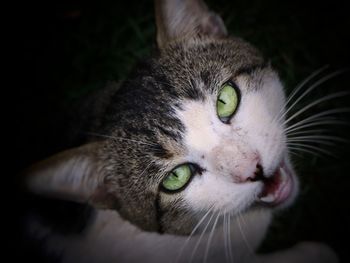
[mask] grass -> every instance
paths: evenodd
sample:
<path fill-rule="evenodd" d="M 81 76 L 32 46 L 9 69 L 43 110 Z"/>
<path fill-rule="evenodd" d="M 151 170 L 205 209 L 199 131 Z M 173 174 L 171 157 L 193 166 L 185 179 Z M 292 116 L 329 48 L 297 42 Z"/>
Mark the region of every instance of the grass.
<path fill-rule="evenodd" d="M 60 149 L 64 143 L 60 140 L 60 132 L 65 128 L 58 123 L 65 123 L 61 114 L 67 107 L 89 91 L 101 88 L 110 80 L 122 81 L 129 71 L 138 60 L 150 54 L 154 46 L 155 28 L 153 22 L 153 8 L 149 1 L 128 0 L 128 5 L 123 5 L 118 1 L 106 1 L 94 4 L 83 2 L 55 2 L 44 5 L 29 4 L 21 16 L 23 38 L 21 51 L 23 64 L 20 73 L 27 83 L 16 88 L 19 92 L 14 95 L 16 109 L 14 114 L 15 124 L 13 128 L 16 141 L 13 147 L 17 155 L 14 165 L 20 169 L 37 160 Z M 345 3 L 337 0 L 327 4 L 315 2 L 301 4 L 294 1 L 236 1 L 212 0 L 208 3 L 214 10 L 221 14 L 230 32 L 247 40 L 257 46 L 270 59 L 272 64 L 279 72 L 288 92 L 313 71 L 327 64 L 331 65 L 329 71 L 349 67 L 349 21 L 347 17 Z M 338 158 L 328 157 L 316 158 L 308 153 L 294 159 L 302 182 L 302 192 L 295 206 L 280 214 L 271 228 L 271 232 L 262 247 L 263 251 L 287 246 L 301 240 L 315 240 L 326 242 L 334 247 L 344 263 L 350 261 L 344 241 L 350 236 L 350 207 L 347 200 L 350 182 L 349 145 L 339 144 L 331 150 L 337 154 Z M 332 92 L 349 89 L 349 73 L 344 74 L 327 82 L 312 93 L 306 103 Z M 324 104 L 314 110 L 350 105 L 347 97 Z M 332 132 L 348 138 L 350 133 L 349 127 L 329 127 Z"/>

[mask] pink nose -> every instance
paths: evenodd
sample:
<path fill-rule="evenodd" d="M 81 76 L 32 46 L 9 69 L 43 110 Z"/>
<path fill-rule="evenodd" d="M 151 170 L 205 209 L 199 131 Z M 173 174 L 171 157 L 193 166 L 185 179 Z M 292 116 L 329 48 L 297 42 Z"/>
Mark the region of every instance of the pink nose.
<path fill-rule="evenodd" d="M 258 181 L 264 179 L 264 175 L 263 168 L 260 164 L 261 163 L 256 163 L 255 168 L 251 169 L 250 173 L 248 170 L 246 173 L 238 174 L 240 175 L 233 175 L 235 182 L 239 183 L 252 182 Z"/>

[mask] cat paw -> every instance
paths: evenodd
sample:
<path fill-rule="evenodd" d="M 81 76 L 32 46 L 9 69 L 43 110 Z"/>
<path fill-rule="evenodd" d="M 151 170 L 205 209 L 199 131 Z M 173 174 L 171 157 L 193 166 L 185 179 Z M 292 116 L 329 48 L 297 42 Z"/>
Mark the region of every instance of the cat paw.
<path fill-rule="evenodd" d="M 302 257 L 303 258 L 307 259 L 307 262 L 314 263 L 338 263 L 339 261 L 337 256 L 334 250 L 325 244 L 316 242 L 312 242 L 304 241 L 306 242 L 301 242 L 297 244 L 294 248 Z"/>

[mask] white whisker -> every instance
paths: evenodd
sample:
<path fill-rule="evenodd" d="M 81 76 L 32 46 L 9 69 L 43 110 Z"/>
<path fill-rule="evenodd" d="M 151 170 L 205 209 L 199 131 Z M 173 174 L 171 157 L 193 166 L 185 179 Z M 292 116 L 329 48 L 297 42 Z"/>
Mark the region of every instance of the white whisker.
<path fill-rule="evenodd" d="M 291 125 L 287 128 L 286 127 L 286 131 L 290 131 L 289 130 L 299 126 L 299 125 L 313 121 L 320 120 L 334 120 L 334 117 L 328 115 L 333 115 L 333 114 L 350 112 L 350 108 L 335 108 L 337 109 L 326 110 L 308 117 L 298 122 Z"/>
<path fill-rule="evenodd" d="M 343 138 L 337 136 L 325 135 L 307 135 L 305 136 L 301 136 L 289 137 L 287 141 L 293 141 L 304 140 L 305 138 L 306 142 L 309 138 L 311 140 L 315 139 L 326 140 L 332 141 L 345 142 L 349 142 L 349 141 Z"/>
<path fill-rule="evenodd" d="M 321 68 L 315 71 L 301 82 L 292 92 L 288 97 L 286 101 L 286 104 L 288 104 L 298 92 L 301 88 L 303 88 L 306 83 L 329 67 L 330 66 L 326 65 Z"/>
<path fill-rule="evenodd" d="M 287 115 L 289 111 L 293 109 L 296 104 L 301 100 L 309 93 L 317 87 L 319 86 L 326 81 L 346 71 L 347 70 L 339 70 L 324 77 L 319 80 L 312 85 L 299 96 L 288 108 L 280 117 L 278 120 L 280 120 L 285 116 Z"/>
<path fill-rule="evenodd" d="M 157 144 L 155 143 L 150 142 L 146 142 L 139 140 L 130 139 L 128 138 L 118 137 L 106 135 L 96 133 L 88 132 L 89 133 L 85 133 L 88 135 L 100 137 L 116 140 L 126 141 L 138 143 L 136 144 L 142 144 L 152 146 L 157 146 Z"/>
<path fill-rule="evenodd" d="M 335 109 L 323 111 L 308 117 L 291 125 L 287 128 L 286 127 L 286 131 L 288 131 L 305 123 L 308 123 L 312 121 L 323 120 L 336 120 L 335 117 L 336 116 L 330 116 L 328 115 L 333 115 L 339 113 L 343 113 L 350 112 L 350 108 L 338 108 L 336 109 Z"/>
<path fill-rule="evenodd" d="M 287 129 L 286 135 L 291 134 L 289 133 L 305 129 L 306 128 L 318 126 L 322 126 L 327 125 L 327 126 L 334 125 L 344 125 L 348 126 L 349 124 L 348 122 L 332 119 L 326 119 L 328 120 L 323 120 L 317 121 L 307 122 L 302 125 L 299 126 L 289 130 Z"/>
<path fill-rule="evenodd" d="M 303 152 L 314 155 L 318 157 L 322 157 L 323 156 L 318 153 L 317 152 L 302 148 L 298 147 L 288 146 L 288 149 L 291 150 L 295 150 L 299 152 Z M 296 154 L 295 152 L 292 153 Z"/>
<path fill-rule="evenodd" d="M 225 257 L 227 262 L 230 262 L 229 252 L 228 239 L 228 225 L 227 221 L 228 219 L 227 215 L 227 211 L 225 211 L 223 221 L 223 229 L 224 241 L 225 253 Z"/>
<path fill-rule="evenodd" d="M 329 131 L 328 129 L 312 129 L 308 130 L 305 130 L 293 132 L 291 132 L 285 135 L 288 135 L 288 138 L 294 138 L 294 136 L 299 135 L 307 135 L 322 134 Z"/>
<path fill-rule="evenodd" d="M 283 123 L 285 125 L 292 120 L 304 112 L 312 107 L 317 105 L 321 103 L 329 100 L 347 95 L 349 95 L 350 93 L 347 91 L 343 91 L 345 92 L 340 92 L 332 94 L 327 95 L 314 101 L 301 109 L 295 113 L 290 117 Z"/>
<path fill-rule="evenodd" d="M 224 244 L 224 248 L 226 263 L 228 260 L 227 246 L 226 231 L 226 210 L 223 214 L 223 231 L 222 235 L 223 234 Z"/>
<path fill-rule="evenodd" d="M 238 226 L 241 234 L 246 246 L 251 254 L 254 256 L 255 256 L 255 254 L 253 249 L 249 243 L 247 238 L 242 228 L 240 221 L 241 216 L 242 215 L 238 214 L 237 219 Z"/>
<path fill-rule="evenodd" d="M 189 262 L 192 262 L 194 256 L 198 247 L 200 244 L 202 238 L 204 234 L 209 226 L 212 219 L 214 215 L 214 211 L 213 211 L 208 221 L 208 222 L 202 232 L 198 239 L 192 252 L 190 258 Z"/>
<path fill-rule="evenodd" d="M 298 153 L 294 151 L 289 148 L 288 151 L 289 153 L 297 156 L 297 157 L 301 157 L 302 156 Z"/>
<path fill-rule="evenodd" d="M 291 142 L 293 143 L 287 143 L 287 146 L 296 146 L 301 148 L 299 149 L 306 149 L 304 148 L 312 149 L 321 153 L 335 157 L 337 157 L 334 154 L 326 150 L 316 146 L 303 143 L 297 143 Z"/>
<path fill-rule="evenodd" d="M 327 68 L 328 68 L 328 65 L 327 65 L 315 71 L 306 78 L 300 83 L 296 86 L 296 87 L 287 98 L 286 101 L 283 106 L 280 110 L 278 114 L 276 115 L 278 119 L 279 120 L 284 117 L 285 114 L 281 115 L 283 110 L 285 109 L 288 104 L 294 97 L 305 85 L 305 84 L 311 80 L 316 76 L 322 72 Z"/>
<path fill-rule="evenodd" d="M 184 243 L 179 252 L 179 254 L 176 259 L 175 262 L 178 262 L 180 259 L 184 250 L 192 237 L 197 230 L 204 221 L 205 219 L 213 209 L 215 207 L 213 206 L 209 208 L 209 209 L 200 220 L 196 225 L 191 232 L 189 236 Z"/>
<path fill-rule="evenodd" d="M 209 251 L 210 246 L 215 230 L 220 214 L 220 213 L 219 211 L 213 225 L 208 238 L 206 247 L 204 257 L 204 262 L 207 262 L 207 259 Z"/>
<path fill-rule="evenodd" d="M 167 86 L 173 89 L 175 89 L 177 88 L 169 83 L 164 82 L 160 81 L 155 81 L 156 84 L 162 84 Z"/>
<path fill-rule="evenodd" d="M 299 139 L 301 140 L 293 140 L 287 141 L 292 143 L 297 142 L 295 143 L 299 142 L 312 143 L 321 144 L 319 145 L 324 145 L 333 146 L 337 144 L 334 142 L 322 140 L 303 140 Z"/>
<path fill-rule="evenodd" d="M 232 248 L 231 233 L 231 215 L 232 214 L 228 213 L 228 238 L 229 252 L 230 262 L 233 262 L 234 260 L 233 254 L 232 252 Z"/>

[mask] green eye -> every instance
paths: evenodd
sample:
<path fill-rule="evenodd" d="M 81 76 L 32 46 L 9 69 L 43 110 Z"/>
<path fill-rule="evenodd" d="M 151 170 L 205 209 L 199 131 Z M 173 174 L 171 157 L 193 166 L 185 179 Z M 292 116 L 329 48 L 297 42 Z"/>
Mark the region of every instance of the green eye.
<path fill-rule="evenodd" d="M 238 104 L 238 96 L 237 91 L 233 85 L 234 84 L 227 83 L 222 86 L 217 99 L 217 114 L 221 121 L 226 122 L 227 122 L 230 117 L 234 114 L 237 108 Z"/>
<path fill-rule="evenodd" d="M 191 177 L 193 172 L 189 164 L 184 164 L 179 166 L 173 170 L 171 172 L 164 180 L 162 184 L 164 188 L 171 191 L 175 191 L 180 189 L 185 186 Z"/>

